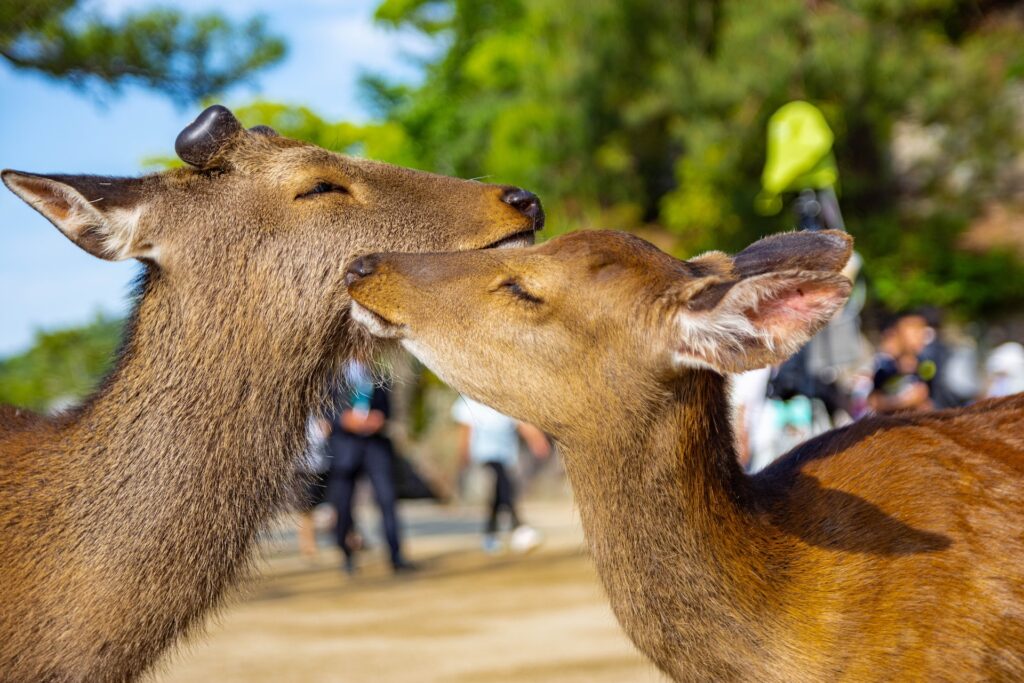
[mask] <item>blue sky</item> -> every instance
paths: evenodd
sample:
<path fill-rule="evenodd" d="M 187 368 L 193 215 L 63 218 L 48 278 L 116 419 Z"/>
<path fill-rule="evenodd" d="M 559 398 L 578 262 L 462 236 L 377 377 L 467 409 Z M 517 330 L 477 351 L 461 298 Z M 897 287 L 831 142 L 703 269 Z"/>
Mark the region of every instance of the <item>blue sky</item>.
<path fill-rule="evenodd" d="M 144 171 L 141 160 L 148 155 L 170 153 L 175 136 L 198 112 L 198 107 L 177 108 L 166 99 L 144 90 L 128 87 L 119 94 L 98 98 L 28 72 L 12 70 L 0 59 L 0 166 L 29 171 L 134 175 Z M 287 39 L 290 53 L 280 65 L 259 75 L 253 87 L 240 87 L 223 98 L 229 106 L 259 98 L 310 106 L 327 117 L 363 121 L 368 115 L 357 94 L 357 79 L 362 72 L 371 71 L 409 80 L 419 76 L 414 56 L 428 54 L 432 48 L 418 35 L 384 29 L 371 23 L 376 0 L 218 0 L 165 0 L 159 4 L 196 12 L 218 10 L 238 19 L 263 13 L 273 31 Z M 0 357 L 22 350 L 30 344 L 34 331 L 84 322 L 100 311 L 118 315 L 125 311 L 128 286 L 139 266 L 134 262 L 107 262 L 91 257 L 62 236 L 55 228 L 0 185 Z M 141 5 L 137 0 L 93 0 L 88 7 L 113 16 Z"/>

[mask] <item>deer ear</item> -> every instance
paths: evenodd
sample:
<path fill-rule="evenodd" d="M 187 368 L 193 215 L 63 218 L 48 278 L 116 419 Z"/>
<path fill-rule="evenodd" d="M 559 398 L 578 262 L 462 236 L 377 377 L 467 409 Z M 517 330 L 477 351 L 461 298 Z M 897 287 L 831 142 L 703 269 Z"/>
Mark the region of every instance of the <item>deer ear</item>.
<path fill-rule="evenodd" d="M 833 230 L 821 231 L 804 231 L 775 234 L 758 240 L 733 258 L 733 271 L 742 278 L 761 274 L 786 270 L 797 270 L 838 272 L 842 270 L 852 254 L 853 239 L 847 232 Z"/>
<path fill-rule="evenodd" d="M 780 273 L 769 273 L 730 282 L 715 281 L 702 288 L 691 300 L 697 305 L 681 304 L 675 318 L 677 340 L 673 357 L 674 367 L 706 367 L 723 373 L 741 372 L 782 362 L 794 353 L 823 327 L 844 304 L 849 295 L 851 282 L 837 273 L 810 271 L 788 271 Z"/>
<path fill-rule="evenodd" d="M 117 178 L 97 176 L 53 175 L 48 176 L 5 170 L 0 175 L 7 187 L 54 224 L 67 237 L 92 255 L 108 260 L 120 260 L 132 257 L 156 261 L 158 251 L 155 245 L 140 235 L 140 220 L 144 213 L 145 205 L 144 180 L 137 178 Z"/>
<path fill-rule="evenodd" d="M 731 271 L 684 282 L 674 288 L 672 293 L 676 302 L 673 363 L 677 367 L 705 367 L 721 372 L 739 372 L 782 362 L 813 337 L 845 303 L 851 288 L 851 282 L 839 272 L 848 261 L 852 248 L 852 239 L 844 233 L 828 231 L 815 233 L 790 233 L 761 240 L 734 257 Z"/>

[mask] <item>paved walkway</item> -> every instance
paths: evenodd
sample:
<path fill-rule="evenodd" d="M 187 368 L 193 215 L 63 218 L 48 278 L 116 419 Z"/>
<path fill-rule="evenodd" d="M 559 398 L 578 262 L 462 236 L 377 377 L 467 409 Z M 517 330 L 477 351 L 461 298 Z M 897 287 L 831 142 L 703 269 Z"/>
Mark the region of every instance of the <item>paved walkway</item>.
<path fill-rule="evenodd" d="M 165 683 L 192 681 L 244 682 L 457 683 L 654 683 L 666 680 L 637 654 L 616 624 L 582 544 L 578 523 L 568 502 L 527 504 L 527 517 L 548 536 L 545 544 L 528 556 L 485 556 L 479 549 L 479 510 L 418 504 L 405 508 L 410 554 L 424 569 L 411 577 L 392 577 L 378 558 L 380 545 L 371 550 L 358 577 L 351 580 L 338 571 L 338 557 L 332 548 L 324 547 L 319 565 L 309 566 L 294 554 L 294 537 L 285 526 L 265 543 L 262 579 L 255 580 L 208 629 L 208 633 L 167 660 L 151 680 Z M 369 509 L 361 518 L 376 521 Z"/>

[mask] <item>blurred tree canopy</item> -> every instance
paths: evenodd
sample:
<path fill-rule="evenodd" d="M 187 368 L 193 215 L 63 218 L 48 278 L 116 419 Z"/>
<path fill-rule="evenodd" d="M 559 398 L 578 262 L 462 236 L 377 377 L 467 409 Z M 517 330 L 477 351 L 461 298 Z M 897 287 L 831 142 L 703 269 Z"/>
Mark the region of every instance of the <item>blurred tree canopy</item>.
<path fill-rule="evenodd" d="M 263 20 L 258 17 L 236 25 L 218 13 L 190 16 L 171 9 L 132 11 L 115 21 L 85 11 L 83 0 L 0 0 L 0 56 L 15 68 L 30 69 L 81 87 L 101 85 L 115 90 L 125 83 L 135 83 L 161 92 L 180 103 L 194 102 L 220 93 L 259 70 L 279 61 L 285 55 L 285 43 L 280 39 L 268 34 Z"/>
<path fill-rule="evenodd" d="M 92 322 L 84 326 L 37 333 L 31 348 L 24 353 L 0 360 L 0 403 L 16 405 L 36 410 L 47 410 L 55 401 L 66 400 L 73 401 L 91 392 L 111 366 L 122 328 L 122 320 L 98 316 Z"/>

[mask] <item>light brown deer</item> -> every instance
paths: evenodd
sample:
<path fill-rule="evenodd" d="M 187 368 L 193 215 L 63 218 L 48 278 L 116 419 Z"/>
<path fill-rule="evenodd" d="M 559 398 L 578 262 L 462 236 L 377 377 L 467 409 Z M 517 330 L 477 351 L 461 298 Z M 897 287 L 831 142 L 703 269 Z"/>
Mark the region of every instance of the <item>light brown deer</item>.
<path fill-rule="evenodd" d="M 746 476 L 738 467 L 727 398 L 727 373 L 780 362 L 811 337 L 846 299 L 850 283 L 838 274 L 850 256 L 851 239 L 843 233 L 791 233 L 761 240 L 732 258 L 715 252 L 687 261 L 677 261 L 636 237 L 614 232 L 580 232 L 528 249 L 491 253 L 368 256 L 353 263 L 348 274 L 355 317 L 378 336 L 393 337 L 459 390 L 544 429 L 560 443 L 590 549 L 617 618 L 638 648 L 677 681 L 959 681 L 1024 680 L 1024 395 L 962 410 L 871 418 L 807 442 L 755 477 Z"/>
<path fill-rule="evenodd" d="M 176 148 L 189 167 L 132 179 L 2 172 L 3 182 L 82 248 L 105 259 L 138 258 L 146 264 L 117 365 L 98 392 L 73 412 L 50 420 L 10 408 L 0 409 L 0 681 L 120 681 L 136 677 L 181 635 L 194 630 L 242 573 L 258 530 L 289 496 L 294 458 L 302 449 L 306 414 L 318 403 L 339 361 L 354 352 L 343 272 L 348 259 L 371 250 L 453 250 L 530 242 L 544 219 L 538 199 L 527 191 L 438 176 L 343 156 L 257 128 L 246 131 L 228 110 L 215 105 L 179 136 Z"/>

